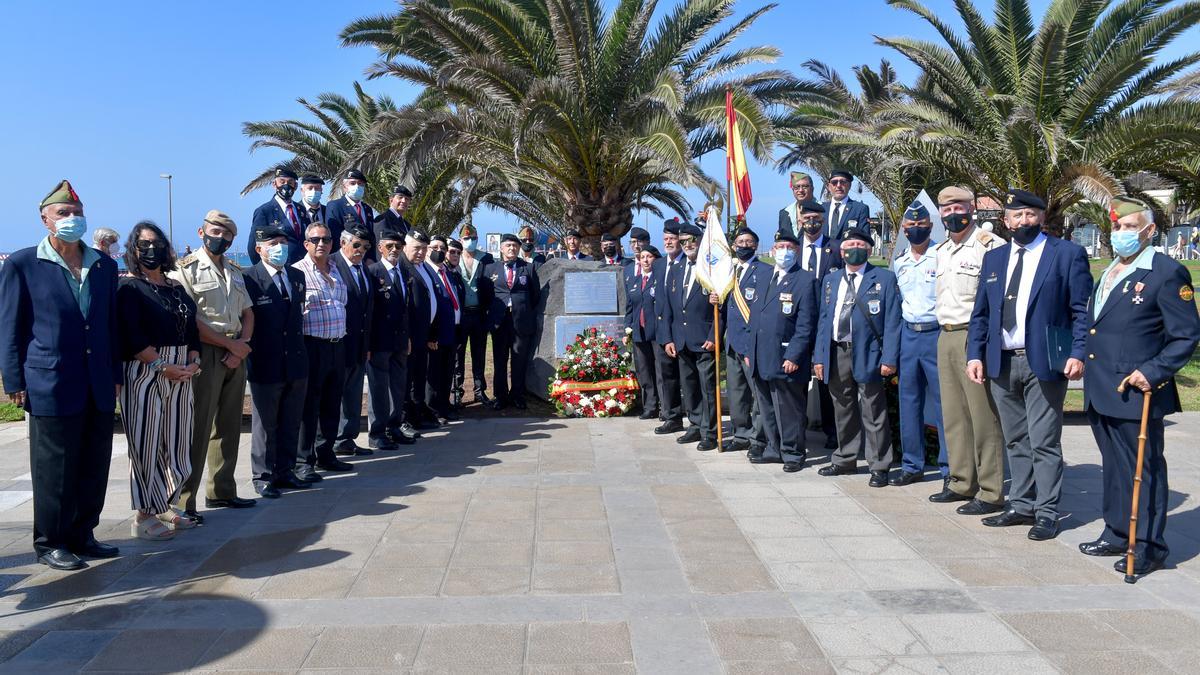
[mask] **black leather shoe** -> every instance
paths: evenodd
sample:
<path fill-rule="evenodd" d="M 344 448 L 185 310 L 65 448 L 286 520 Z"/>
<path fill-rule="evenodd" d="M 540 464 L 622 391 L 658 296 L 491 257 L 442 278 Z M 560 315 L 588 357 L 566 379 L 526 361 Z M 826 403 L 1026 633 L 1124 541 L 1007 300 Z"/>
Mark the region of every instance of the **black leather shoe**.
<path fill-rule="evenodd" d="M 313 482 L 302 478 L 292 473 L 288 473 L 280 476 L 273 481 L 274 488 L 297 489 L 311 489 Z M 311 475 L 317 475 L 314 473 Z"/>
<path fill-rule="evenodd" d="M 64 549 L 52 549 L 40 554 L 37 558 L 38 562 L 55 570 L 68 571 L 78 570 L 87 567 L 86 563 L 73 553 Z"/>
<path fill-rule="evenodd" d="M 989 527 L 1004 527 L 1020 525 L 1032 525 L 1036 522 L 1032 515 L 1020 514 L 1012 510 L 1006 510 L 1000 514 L 988 517 L 982 519 L 982 524 Z"/>
<path fill-rule="evenodd" d="M 771 463 L 771 461 L 763 458 L 761 453 L 756 454 L 748 453 L 747 458 L 748 462 L 752 464 L 762 464 Z"/>
<path fill-rule="evenodd" d="M 1145 560 L 1135 557 L 1134 568 L 1134 576 L 1140 576 L 1145 575 L 1162 568 L 1165 562 L 1163 559 Z M 1113 566 L 1116 571 L 1123 574 L 1127 573 L 1127 558 L 1123 556 L 1115 562 Z"/>
<path fill-rule="evenodd" d="M 271 499 L 279 498 L 281 494 L 280 490 L 271 484 L 255 484 L 255 492 L 264 498 Z"/>
<path fill-rule="evenodd" d="M 929 496 L 928 501 L 935 503 L 950 503 L 962 501 L 971 501 L 973 497 L 957 493 L 949 488 L 949 481 L 944 481 L 943 487 L 942 491 Z"/>
<path fill-rule="evenodd" d="M 185 510 L 183 513 L 184 516 L 194 521 L 198 525 L 203 524 L 204 520 L 204 516 L 200 514 L 194 510 Z"/>
<path fill-rule="evenodd" d="M 657 410 L 645 410 L 639 415 L 638 419 L 643 420 L 655 419 L 659 416 Z"/>
<path fill-rule="evenodd" d="M 661 435 L 676 433 L 683 431 L 683 426 L 681 422 L 677 420 L 668 420 L 654 429 L 654 433 Z"/>
<path fill-rule="evenodd" d="M 119 551 L 118 547 L 98 542 L 93 538 L 79 549 L 73 552 L 79 556 L 104 559 L 109 558 L 114 558 L 119 556 Z"/>
<path fill-rule="evenodd" d="M 1086 555 L 1102 557 L 1111 556 L 1117 556 L 1125 553 L 1124 547 L 1108 543 L 1100 538 L 1094 541 L 1082 543 L 1078 546 L 1080 552 Z"/>
<path fill-rule="evenodd" d="M 1003 510 L 1003 505 L 989 503 L 980 501 L 975 497 L 968 502 L 956 508 L 955 512 L 960 515 L 979 516 L 986 515 L 999 512 Z"/>
<path fill-rule="evenodd" d="M 830 450 L 834 450 L 838 449 L 839 445 L 837 439 L 831 437 L 827 437 L 824 445 L 824 449 Z"/>
<path fill-rule="evenodd" d="M 373 452 L 363 448 L 361 448 L 354 444 L 348 444 L 350 445 L 342 446 L 335 450 L 335 455 L 342 456 L 352 456 L 368 454 L 373 454 Z"/>
<path fill-rule="evenodd" d="M 847 466 L 842 466 L 834 464 L 830 464 L 818 469 L 818 475 L 825 476 L 851 475 L 857 473 L 857 468 L 855 465 Z"/>
<path fill-rule="evenodd" d="M 723 447 L 724 451 L 741 451 L 748 450 L 750 446 L 750 442 L 746 439 L 734 438 L 724 442 Z"/>
<path fill-rule="evenodd" d="M 474 402 L 483 405 L 487 405 L 491 403 L 491 398 L 487 396 L 485 392 L 477 392 L 474 397 Z"/>
<path fill-rule="evenodd" d="M 309 483 L 315 483 L 323 481 L 323 477 L 314 470 L 313 466 L 306 463 L 301 463 L 296 466 L 294 473 L 298 480 Z"/>
<path fill-rule="evenodd" d="M 1028 539 L 1036 541 L 1045 541 L 1055 538 L 1059 532 L 1059 525 L 1058 520 L 1048 517 L 1037 517 L 1034 525 L 1028 533 Z"/>
<path fill-rule="evenodd" d="M 701 431 L 696 427 L 692 427 L 685 431 L 683 435 L 676 439 L 676 442 L 680 444 L 687 444 L 699 442 L 701 439 Z"/>
<path fill-rule="evenodd" d="M 717 448 L 717 443 L 713 440 L 708 439 L 702 440 L 697 444 L 696 450 L 701 451 L 709 451 L 713 450 Z"/>
<path fill-rule="evenodd" d="M 498 411 L 502 410 L 507 407 L 506 403 L 503 399 L 497 398 L 492 401 L 491 405 L 494 410 Z"/>
<path fill-rule="evenodd" d="M 398 449 L 398 443 L 390 439 L 383 441 L 371 441 L 370 446 L 373 450 L 384 451 L 393 451 Z"/>
<path fill-rule="evenodd" d="M 435 421 L 431 419 L 428 419 L 419 421 L 416 425 L 414 425 L 416 429 L 421 430 L 434 430 L 439 428 L 439 424 Z"/>
<path fill-rule="evenodd" d="M 798 472 L 802 470 L 804 466 L 804 462 L 784 462 L 783 467 L 783 472 L 790 473 Z"/>
<path fill-rule="evenodd" d="M 354 465 L 337 459 L 336 458 L 330 461 L 318 461 L 317 466 L 319 468 L 326 471 L 339 472 L 354 471 Z"/>
<path fill-rule="evenodd" d="M 917 472 L 904 471 L 902 470 L 896 477 L 889 480 L 889 484 L 895 486 L 905 486 L 923 480 L 924 476 L 923 473 Z"/>
<path fill-rule="evenodd" d="M 523 399 L 516 399 L 511 402 L 515 408 L 519 410 L 527 410 L 527 405 Z"/>
<path fill-rule="evenodd" d="M 888 471 L 871 471 L 870 475 L 869 486 L 875 488 L 881 488 L 888 485 Z"/>
<path fill-rule="evenodd" d="M 244 508 L 249 508 L 255 506 L 256 502 L 254 499 L 249 499 L 237 497 L 229 499 L 205 499 L 206 508 L 233 508 L 237 509 Z"/>

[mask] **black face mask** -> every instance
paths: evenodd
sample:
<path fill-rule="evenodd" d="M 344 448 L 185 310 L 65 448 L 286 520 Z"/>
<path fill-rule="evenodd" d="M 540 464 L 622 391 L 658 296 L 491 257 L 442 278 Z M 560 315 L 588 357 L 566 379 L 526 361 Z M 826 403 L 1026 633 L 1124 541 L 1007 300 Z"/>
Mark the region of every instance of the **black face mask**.
<path fill-rule="evenodd" d="M 931 227 L 911 227 L 905 229 L 905 234 L 910 243 L 916 245 L 920 245 L 928 241 L 931 234 Z"/>
<path fill-rule="evenodd" d="M 534 248 L 534 244 L 531 242 L 522 243 L 521 250 L 527 253 L 533 252 Z"/>
<path fill-rule="evenodd" d="M 446 252 L 441 250 L 430 250 L 428 254 L 429 260 L 436 265 L 441 265 L 445 258 Z"/>
<path fill-rule="evenodd" d="M 296 188 L 288 184 L 284 184 L 277 188 L 276 193 L 283 201 L 288 202 L 291 200 Z"/>
<path fill-rule="evenodd" d="M 219 256 L 223 254 L 230 246 L 233 243 L 223 237 L 216 237 L 206 234 L 203 237 L 205 247 L 211 254 Z"/>
<path fill-rule="evenodd" d="M 756 248 L 752 247 L 735 247 L 735 253 L 738 259 L 744 262 L 748 261 L 753 258 L 756 252 Z"/>
<path fill-rule="evenodd" d="M 949 232 L 957 234 L 967 229 L 970 225 L 971 220 L 969 215 L 965 214 L 951 214 L 943 218 L 943 222 Z"/>
<path fill-rule="evenodd" d="M 1022 246 L 1026 246 L 1034 241 L 1038 235 L 1042 230 L 1041 224 L 1032 224 L 1012 229 L 1013 239 L 1016 243 Z"/>
<path fill-rule="evenodd" d="M 807 225 L 803 228 L 806 233 L 813 236 L 819 235 L 823 231 L 824 227 L 822 223 L 817 223 L 812 225 Z"/>
<path fill-rule="evenodd" d="M 602 247 L 602 253 L 606 256 L 611 258 L 616 256 L 616 247 Z"/>
<path fill-rule="evenodd" d="M 156 270 L 163 264 L 163 252 L 155 248 L 144 249 L 146 250 L 139 249 L 138 254 L 139 263 L 142 268 L 146 270 Z"/>

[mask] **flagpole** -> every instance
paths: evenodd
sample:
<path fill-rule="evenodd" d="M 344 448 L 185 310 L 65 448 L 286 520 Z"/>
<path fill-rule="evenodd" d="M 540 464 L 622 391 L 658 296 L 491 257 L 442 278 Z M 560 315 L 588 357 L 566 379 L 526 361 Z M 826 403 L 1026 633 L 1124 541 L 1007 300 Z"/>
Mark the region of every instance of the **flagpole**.
<path fill-rule="evenodd" d="M 721 380 L 721 349 L 719 304 L 713 304 L 714 352 L 716 407 L 716 416 L 717 452 L 721 454 L 724 450 L 723 443 L 722 401 L 720 384 Z M 711 260 L 711 252 L 712 240 L 709 236 L 709 249 L 708 253 Z"/>

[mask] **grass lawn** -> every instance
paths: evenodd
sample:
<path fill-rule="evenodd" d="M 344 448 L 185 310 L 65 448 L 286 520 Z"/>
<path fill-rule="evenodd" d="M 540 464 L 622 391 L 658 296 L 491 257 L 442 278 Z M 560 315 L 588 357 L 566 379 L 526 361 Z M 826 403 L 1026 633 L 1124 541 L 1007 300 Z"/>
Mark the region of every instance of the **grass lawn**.
<path fill-rule="evenodd" d="M 23 410 L 10 402 L 7 401 L 0 404 L 0 422 L 16 422 L 24 419 L 24 414 Z"/>

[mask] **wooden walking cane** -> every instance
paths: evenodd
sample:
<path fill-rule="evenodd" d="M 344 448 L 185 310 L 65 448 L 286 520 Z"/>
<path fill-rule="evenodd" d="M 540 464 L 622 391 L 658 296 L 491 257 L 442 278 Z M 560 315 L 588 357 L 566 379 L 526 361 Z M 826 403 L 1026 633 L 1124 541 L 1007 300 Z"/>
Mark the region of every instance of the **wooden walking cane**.
<path fill-rule="evenodd" d="M 1138 518 L 1138 509 L 1148 425 L 1152 395 L 1152 391 L 1143 391 L 1143 407 L 1138 442 L 1137 462 L 1134 476 L 1128 544 L 1126 552 L 1126 573 L 1124 579 L 1126 583 L 1132 584 L 1136 582 L 1135 567 L 1135 549 Z M 1129 376 L 1126 376 L 1118 386 L 1118 392 L 1124 392 L 1129 384 Z"/>

